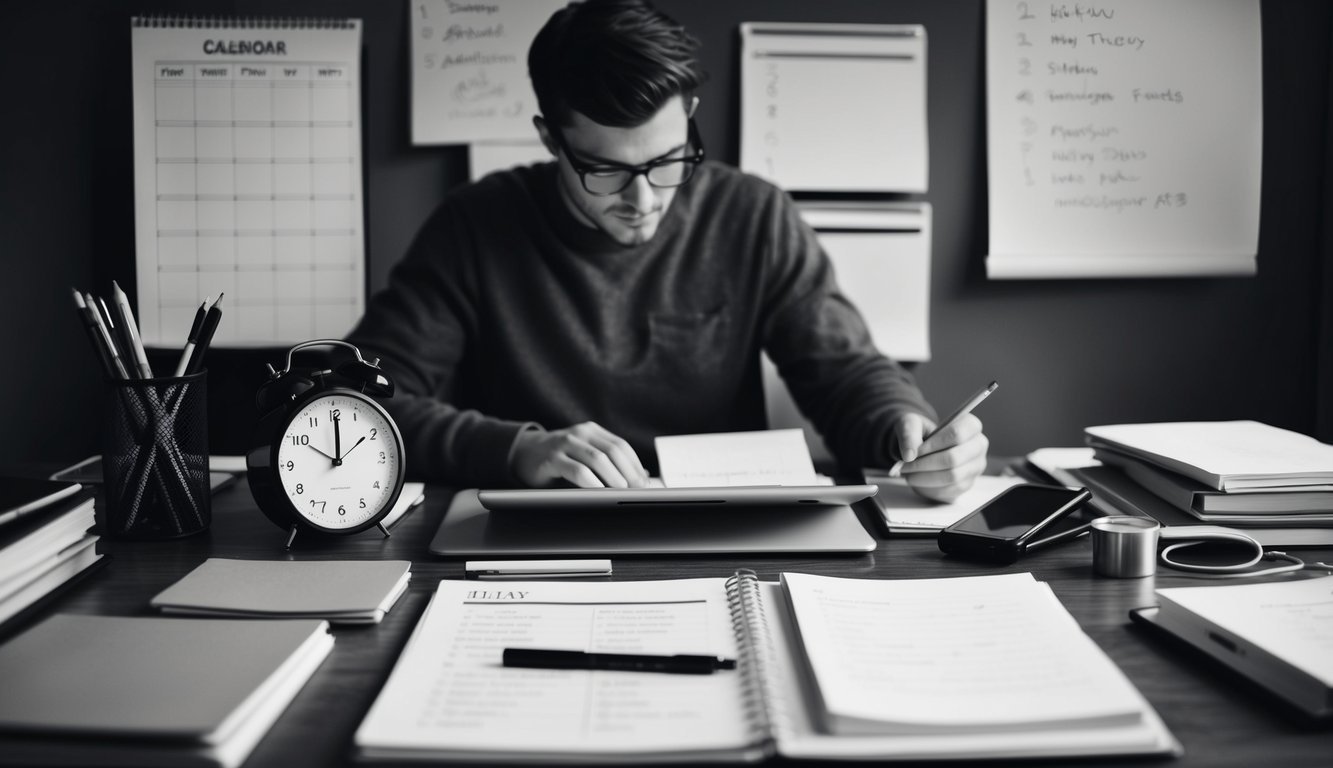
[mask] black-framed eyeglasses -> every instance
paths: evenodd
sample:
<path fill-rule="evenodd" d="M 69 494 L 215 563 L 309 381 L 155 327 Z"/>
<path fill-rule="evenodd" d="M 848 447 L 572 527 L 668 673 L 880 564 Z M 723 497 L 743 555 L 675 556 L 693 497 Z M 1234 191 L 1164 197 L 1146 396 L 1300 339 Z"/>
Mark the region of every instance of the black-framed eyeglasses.
<path fill-rule="evenodd" d="M 657 159 L 644 164 L 633 166 L 606 163 L 586 164 L 577 159 L 564 140 L 558 129 L 552 131 L 553 136 L 580 179 L 583 188 L 592 195 L 607 196 L 616 194 L 629 187 L 637 176 L 643 175 L 652 187 L 667 188 L 680 186 L 690 180 L 696 168 L 705 158 L 704 148 L 693 119 L 689 119 L 686 155 L 681 157 Z"/>

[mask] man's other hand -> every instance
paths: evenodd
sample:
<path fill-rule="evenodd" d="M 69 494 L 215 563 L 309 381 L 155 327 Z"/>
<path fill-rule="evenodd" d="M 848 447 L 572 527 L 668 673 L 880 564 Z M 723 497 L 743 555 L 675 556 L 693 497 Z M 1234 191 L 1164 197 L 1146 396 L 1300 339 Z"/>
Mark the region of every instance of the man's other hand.
<path fill-rule="evenodd" d="M 936 425 L 918 414 L 907 414 L 895 426 L 893 437 L 904 462 L 901 468 L 902 476 L 917 494 L 929 499 L 942 502 L 951 502 L 971 487 L 977 477 L 984 471 L 989 443 L 982 430 L 982 423 L 975 415 L 966 414 L 951 426 L 923 441 L 923 436 L 929 433 Z"/>
<path fill-rule="evenodd" d="M 522 484 L 529 487 L 549 487 L 563 480 L 583 488 L 609 487 L 613 488 L 646 487 L 648 476 L 635 452 L 627 442 L 594 422 L 585 422 L 567 428 L 553 431 L 531 430 L 521 432 L 516 439 L 511 458 L 513 473 Z"/>

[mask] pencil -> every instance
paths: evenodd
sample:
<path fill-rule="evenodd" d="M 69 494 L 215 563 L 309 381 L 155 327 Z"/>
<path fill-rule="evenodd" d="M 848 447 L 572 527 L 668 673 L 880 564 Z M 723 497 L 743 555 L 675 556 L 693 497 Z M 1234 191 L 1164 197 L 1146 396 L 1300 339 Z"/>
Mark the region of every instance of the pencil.
<path fill-rule="evenodd" d="M 942 422 L 933 430 L 922 439 L 923 444 L 932 437 L 949 427 L 974 409 L 992 393 L 998 386 L 997 382 L 993 381 L 983 387 L 960 405 Z M 898 459 L 890 469 L 888 473 L 890 477 L 897 477 L 901 475 L 901 470 L 905 462 Z"/>

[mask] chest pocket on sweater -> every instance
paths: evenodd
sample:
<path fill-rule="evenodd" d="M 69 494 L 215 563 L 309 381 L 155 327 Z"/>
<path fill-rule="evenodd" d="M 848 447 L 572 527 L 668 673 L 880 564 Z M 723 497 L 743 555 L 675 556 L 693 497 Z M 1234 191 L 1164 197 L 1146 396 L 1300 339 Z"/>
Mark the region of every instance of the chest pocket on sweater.
<path fill-rule="evenodd" d="M 731 319 L 728 307 L 722 306 L 706 311 L 688 311 L 654 312 L 649 315 L 649 324 L 653 365 L 661 370 L 686 372 L 706 376 L 713 375 L 727 353 L 731 330 Z"/>

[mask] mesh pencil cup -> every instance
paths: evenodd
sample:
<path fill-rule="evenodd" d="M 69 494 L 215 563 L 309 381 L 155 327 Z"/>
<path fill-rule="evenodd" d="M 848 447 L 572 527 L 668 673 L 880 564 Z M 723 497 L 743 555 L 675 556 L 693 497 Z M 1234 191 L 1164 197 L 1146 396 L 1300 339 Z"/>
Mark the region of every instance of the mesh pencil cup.
<path fill-rule="evenodd" d="M 110 538 L 129 539 L 173 539 L 206 531 L 211 521 L 209 457 L 208 453 L 206 371 L 190 375 L 148 379 L 108 380 L 103 437 L 104 490 L 105 498 L 97 516 L 101 534 Z"/>

